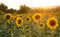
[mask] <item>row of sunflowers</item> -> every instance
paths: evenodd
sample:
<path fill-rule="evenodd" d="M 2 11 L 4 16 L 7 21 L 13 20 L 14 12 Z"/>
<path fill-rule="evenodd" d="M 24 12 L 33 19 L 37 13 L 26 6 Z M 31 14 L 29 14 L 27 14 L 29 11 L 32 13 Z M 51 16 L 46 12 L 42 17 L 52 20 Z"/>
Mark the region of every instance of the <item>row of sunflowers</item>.
<path fill-rule="evenodd" d="M 32 20 L 36 23 L 40 22 L 41 21 L 42 21 L 43 16 L 42 18 L 43 15 L 40 13 L 34 13 L 33 15 L 31 14 L 12 14 L 8 13 L 4 15 L 5 18 L 8 22 L 12 19 L 16 20 L 16 26 L 18 27 L 22 26 L 24 22 L 22 21 L 26 20 L 27 23 L 32 22 L 31 20 Z M 53 16 L 54 17 L 51 17 L 47 19 L 47 24 L 46 22 L 47 26 L 48 27 L 52 30 L 57 28 L 58 24 L 58 19 L 57 18 Z M 44 27 L 44 26 L 43 22 L 40 26 L 40 27 Z M 25 17 L 25 15 L 26 15 L 26 16 Z"/>

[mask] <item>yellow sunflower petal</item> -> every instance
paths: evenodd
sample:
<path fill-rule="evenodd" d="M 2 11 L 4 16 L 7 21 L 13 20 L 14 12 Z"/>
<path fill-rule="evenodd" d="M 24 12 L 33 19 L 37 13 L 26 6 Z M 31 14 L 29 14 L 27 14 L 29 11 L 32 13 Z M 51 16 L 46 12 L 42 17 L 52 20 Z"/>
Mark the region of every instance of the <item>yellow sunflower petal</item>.
<path fill-rule="evenodd" d="M 23 19 L 20 17 L 19 16 L 16 20 L 16 24 L 19 28 L 23 23 Z"/>
<path fill-rule="evenodd" d="M 42 20 L 42 14 L 38 13 L 35 13 L 32 17 L 32 18 L 35 22 L 39 22 L 37 21 Z"/>
<path fill-rule="evenodd" d="M 7 13 L 6 15 L 5 13 L 5 18 L 6 20 L 10 20 L 12 17 L 13 16 L 9 13 Z"/>
<path fill-rule="evenodd" d="M 58 25 L 58 20 L 54 17 L 52 17 L 48 19 L 47 22 L 47 26 L 51 29 L 55 29 Z"/>
<path fill-rule="evenodd" d="M 27 16 L 26 19 L 27 22 L 30 22 L 31 20 L 31 18 Z"/>
<path fill-rule="evenodd" d="M 44 28 L 44 23 L 42 23 L 38 26 L 41 28 Z"/>

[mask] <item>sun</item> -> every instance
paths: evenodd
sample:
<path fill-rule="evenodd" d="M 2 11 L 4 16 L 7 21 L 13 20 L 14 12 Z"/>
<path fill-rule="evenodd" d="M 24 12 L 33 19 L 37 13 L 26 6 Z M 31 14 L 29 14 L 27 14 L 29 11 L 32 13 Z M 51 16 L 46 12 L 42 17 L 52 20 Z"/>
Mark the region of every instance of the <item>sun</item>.
<path fill-rule="evenodd" d="M 24 3 L 30 7 L 44 7 L 53 6 L 60 5 L 60 3 L 57 2 L 59 1 L 53 0 L 30 0 L 29 2 L 29 0 L 26 2 Z"/>

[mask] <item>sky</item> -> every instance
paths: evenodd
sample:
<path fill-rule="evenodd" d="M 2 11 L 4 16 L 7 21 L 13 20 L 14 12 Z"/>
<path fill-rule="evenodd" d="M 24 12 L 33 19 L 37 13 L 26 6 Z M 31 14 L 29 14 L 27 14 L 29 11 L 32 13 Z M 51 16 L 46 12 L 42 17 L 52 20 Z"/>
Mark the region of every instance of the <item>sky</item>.
<path fill-rule="evenodd" d="M 7 8 L 19 9 L 20 5 L 21 5 L 25 4 L 26 6 L 33 7 L 39 7 L 40 6 L 41 7 L 52 6 L 56 5 L 54 6 L 59 5 L 60 5 L 60 0 L 0 0 L 0 3 L 3 3 L 9 7 Z"/>

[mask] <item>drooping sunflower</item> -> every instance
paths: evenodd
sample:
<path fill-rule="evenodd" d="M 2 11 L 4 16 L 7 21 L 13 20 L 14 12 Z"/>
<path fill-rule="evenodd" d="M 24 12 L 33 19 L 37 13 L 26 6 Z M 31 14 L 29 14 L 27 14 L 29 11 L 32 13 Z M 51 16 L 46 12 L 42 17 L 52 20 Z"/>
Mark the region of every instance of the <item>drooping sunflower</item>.
<path fill-rule="evenodd" d="M 58 25 L 58 20 L 54 17 L 52 17 L 48 19 L 47 22 L 47 26 L 51 29 L 56 29 L 56 28 Z"/>
<path fill-rule="evenodd" d="M 44 23 L 42 23 L 38 26 L 41 28 L 44 28 Z"/>
<path fill-rule="evenodd" d="M 38 13 L 35 13 L 32 17 L 32 18 L 35 22 L 39 22 L 37 21 L 42 20 L 42 14 Z"/>
<path fill-rule="evenodd" d="M 16 24 L 19 28 L 23 23 L 23 19 L 20 17 L 19 16 L 16 20 Z"/>
<path fill-rule="evenodd" d="M 11 20 L 12 19 L 12 15 L 10 13 L 6 13 L 8 14 L 5 14 L 5 19 L 7 20 Z"/>

